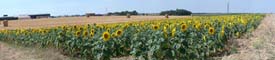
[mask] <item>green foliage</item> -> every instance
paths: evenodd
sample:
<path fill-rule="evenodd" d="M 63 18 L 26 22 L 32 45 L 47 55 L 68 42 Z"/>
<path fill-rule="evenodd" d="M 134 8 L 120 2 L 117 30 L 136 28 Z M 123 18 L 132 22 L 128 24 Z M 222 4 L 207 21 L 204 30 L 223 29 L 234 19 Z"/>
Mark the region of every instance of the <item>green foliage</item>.
<path fill-rule="evenodd" d="M 15 44 L 29 46 L 38 46 L 42 48 L 53 47 L 63 52 L 64 54 L 72 56 L 96 60 L 108 60 L 113 57 L 129 56 L 133 56 L 137 59 L 146 60 L 161 60 L 166 59 L 171 60 L 178 59 L 197 60 L 204 59 L 210 57 L 214 55 L 218 52 L 224 51 L 224 49 L 228 39 L 234 36 L 238 36 L 250 31 L 250 29 L 253 29 L 257 27 L 264 15 L 255 15 L 252 14 L 248 15 L 244 15 L 222 16 L 205 16 L 189 18 L 181 19 L 183 18 L 174 19 L 151 21 L 133 22 L 113 24 L 105 24 L 97 25 L 99 24 L 80 26 L 63 26 L 47 29 L 32 29 L 4 30 L 0 31 L 0 35 L 1 41 L 14 42 Z M 105 40 L 103 32 L 107 32 L 111 35 L 106 35 L 111 37 Z M 116 31 L 122 31 L 120 36 Z M 185 27 L 181 27 L 184 25 Z M 213 29 L 213 31 L 209 30 Z"/>

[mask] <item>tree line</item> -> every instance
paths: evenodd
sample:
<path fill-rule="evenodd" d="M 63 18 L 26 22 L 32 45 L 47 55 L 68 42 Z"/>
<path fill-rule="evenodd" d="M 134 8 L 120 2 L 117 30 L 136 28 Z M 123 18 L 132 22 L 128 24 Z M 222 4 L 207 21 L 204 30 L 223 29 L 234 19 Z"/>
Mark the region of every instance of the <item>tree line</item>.
<path fill-rule="evenodd" d="M 165 14 L 172 15 L 191 15 L 192 13 L 193 12 L 183 9 L 175 9 L 177 10 L 172 10 L 162 11 L 159 13 L 157 14 L 162 15 L 167 15 Z M 143 15 L 146 13 L 139 13 L 135 10 L 133 11 L 128 11 L 114 12 L 110 12 L 106 15 L 128 15 L 126 14 L 135 15 Z"/>
<path fill-rule="evenodd" d="M 128 15 L 126 14 L 134 15 L 138 15 L 138 13 L 135 9 L 134 11 L 127 11 L 115 12 L 110 12 L 106 15 Z"/>
<path fill-rule="evenodd" d="M 167 15 L 165 14 L 172 15 L 191 15 L 192 13 L 193 12 L 183 9 L 175 9 L 177 10 L 172 10 L 164 11 L 160 12 L 160 15 Z"/>

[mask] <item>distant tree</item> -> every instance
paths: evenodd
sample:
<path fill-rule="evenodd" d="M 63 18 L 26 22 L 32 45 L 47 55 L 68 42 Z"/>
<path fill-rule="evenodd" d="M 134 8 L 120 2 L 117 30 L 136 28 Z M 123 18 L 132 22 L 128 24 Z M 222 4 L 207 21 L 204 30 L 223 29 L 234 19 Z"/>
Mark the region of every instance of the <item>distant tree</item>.
<path fill-rule="evenodd" d="M 138 15 L 138 13 L 135 9 L 131 14 L 132 15 Z"/>
<path fill-rule="evenodd" d="M 168 14 L 171 15 L 191 15 L 192 13 L 193 12 L 183 9 L 178 9 L 174 10 L 163 11 L 159 14 L 162 15 Z"/>
<path fill-rule="evenodd" d="M 112 12 L 106 13 L 109 15 L 125 15 L 129 14 L 134 15 L 138 15 L 138 13 L 135 9 L 134 11 L 126 11 L 116 12 Z"/>
<path fill-rule="evenodd" d="M 4 16 L 3 14 L 3 17 L 7 17 L 9 16 L 5 14 Z"/>

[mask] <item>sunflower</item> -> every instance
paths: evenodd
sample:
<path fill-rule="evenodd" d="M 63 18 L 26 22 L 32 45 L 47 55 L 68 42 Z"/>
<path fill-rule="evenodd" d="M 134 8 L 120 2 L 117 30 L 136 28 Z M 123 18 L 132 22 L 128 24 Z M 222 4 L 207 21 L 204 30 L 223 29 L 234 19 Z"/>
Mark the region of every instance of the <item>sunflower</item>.
<path fill-rule="evenodd" d="M 123 32 L 122 30 L 118 30 L 117 32 L 116 30 L 116 36 L 120 36 L 124 33 Z"/>
<path fill-rule="evenodd" d="M 138 33 L 142 31 L 140 29 L 136 29 L 135 33 Z"/>
<path fill-rule="evenodd" d="M 203 41 L 206 42 L 206 37 L 207 36 L 203 35 Z"/>
<path fill-rule="evenodd" d="M 109 41 L 110 37 L 110 33 L 106 31 L 106 33 L 105 31 L 102 35 L 103 41 L 106 41 L 104 42 Z"/>
<path fill-rule="evenodd" d="M 93 29 L 90 30 L 91 33 L 95 33 L 95 30 Z"/>
<path fill-rule="evenodd" d="M 225 33 L 223 29 L 220 33 L 223 37 L 224 36 L 224 32 Z"/>
<path fill-rule="evenodd" d="M 62 30 L 66 30 L 66 26 L 62 26 L 62 28 L 61 26 Z"/>
<path fill-rule="evenodd" d="M 42 35 L 45 35 L 47 32 L 47 30 L 43 30 L 42 33 Z"/>
<path fill-rule="evenodd" d="M 197 23 L 193 26 L 198 30 L 199 30 L 201 25 L 200 23 Z"/>
<path fill-rule="evenodd" d="M 165 38 L 167 38 L 167 27 L 165 27 L 164 26 L 163 31 Z"/>
<path fill-rule="evenodd" d="M 111 36 L 113 38 L 117 37 L 116 33 L 112 33 Z"/>
<path fill-rule="evenodd" d="M 16 31 L 16 35 L 19 35 L 20 33 L 20 31 Z"/>
<path fill-rule="evenodd" d="M 86 31 L 84 31 L 83 34 L 84 37 L 88 36 L 88 32 Z"/>
<path fill-rule="evenodd" d="M 209 33 L 209 34 L 213 35 L 215 33 L 215 29 L 212 27 L 210 27 L 208 31 Z"/>
<path fill-rule="evenodd" d="M 107 28 L 107 31 L 110 32 L 110 28 Z"/>
<path fill-rule="evenodd" d="M 163 27 L 163 32 L 167 32 L 167 27 Z"/>
<path fill-rule="evenodd" d="M 206 23 L 204 26 L 204 28 L 209 28 L 211 26 L 210 23 Z"/>
<path fill-rule="evenodd" d="M 126 24 L 122 27 L 125 29 L 129 27 L 128 26 L 130 25 Z"/>
<path fill-rule="evenodd" d="M 237 38 L 240 38 L 240 33 L 238 32 L 236 33 L 235 33 Z"/>
<path fill-rule="evenodd" d="M 170 25 L 169 24 L 165 24 L 165 27 L 169 27 Z"/>
<path fill-rule="evenodd" d="M 224 29 L 225 28 L 223 24 L 220 34 L 221 34 L 223 37 L 225 32 Z"/>
<path fill-rule="evenodd" d="M 230 22 L 229 24 L 228 22 L 230 28 L 231 27 L 233 26 L 233 23 Z"/>
<path fill-rule="evenodd" d="M 93 37 L 94 36 L 94 32 L 90 32 L 90 37 Z"/>
<path fill-rule="evenodd" d="M 74 27 L 73 25 L 73 29 L 77 29 L 77 28 L 76 24 Z"/>
<path fill-rule="evenodd" d="M 159 26 L 157 25 L 152 25 L 152 28 L 155 30 L 159 29 Z"/>
<path fill-rule="evenodd" d="M 175 37 L 176 29 L 177 28 L 173 28 L 172 31 L 172 37 Z"/>
<path fill-rule="evenodd" d="M 76 31 L 75 34 L 75 36 L 79 37 L 81 33 L 79 32 L 81 31 Z"/>
<path fill-rule="evenodd" d="M 81 31 L 84 29 L 81 27 L 79 27 L 78 30 Z"/>
<path fill-rule="evenodd" d="M 64 34 L 61 32 L 56 33 L 59 35 L 57 36 L 62 36 Z"/>
<path fill-rule="evenodd" d="M 183 32 L 186 31 L 187 27 L 188 28 L 186 24 L 182 24 L 181 29 Z"/>

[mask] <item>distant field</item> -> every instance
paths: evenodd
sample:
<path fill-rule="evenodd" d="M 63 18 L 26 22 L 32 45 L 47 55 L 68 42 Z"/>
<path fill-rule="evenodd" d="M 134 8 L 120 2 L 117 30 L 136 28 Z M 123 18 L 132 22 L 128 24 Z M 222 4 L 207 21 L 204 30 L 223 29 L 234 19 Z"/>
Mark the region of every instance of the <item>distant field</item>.
<path fill-rule="evenodd" d="M 95 23 L 99 24 L 108 23 L 116 23 L 120 22 L 137 21 L 150 20 L 161 19 L 165 19 L 165 17 L 163 16 L 133 16 L 130 18 L 126 18 L 126 16 L 98 16 L 96 17 L 89 17 L 91 18 L 83 17 L 71 17 L 57 18 L 39 19 L 23 20 L 17 20 L 9 21 L 9 27 L 4 27 L 0 26 L 0 30 L 3 29 L 17 29 L 21 28 L 25 29 L 32 28 L 43 28 L 59 26 L 66 25 L 78 25 L 91 24 Z M 188 16 L 186 16 L 170 16 L 170 18 L 184 18 Z M 2 21 L 1 23 L 2 24 Z"/>

